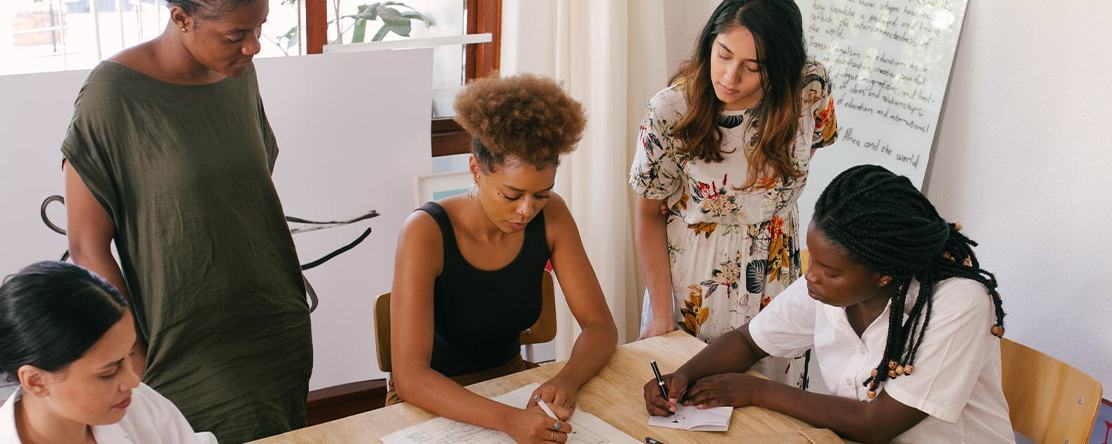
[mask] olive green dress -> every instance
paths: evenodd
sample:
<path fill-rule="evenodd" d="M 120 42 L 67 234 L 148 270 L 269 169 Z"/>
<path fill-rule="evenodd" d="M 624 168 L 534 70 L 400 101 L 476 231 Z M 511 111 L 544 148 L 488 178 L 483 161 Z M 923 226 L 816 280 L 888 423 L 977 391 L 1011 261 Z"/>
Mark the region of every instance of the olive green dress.
<path fill-rule="evenodd" d="M 61 152 L 106 211 L 116 230 L 115 242 L 124 276 L 149 349 L 144 381 L 176 404 L 197 431 L 213 431 L 222 444 L 244 442 L 304 426 L 308 382 L 312 368 L 312 347 L 309 312 L 294 244 L 271 176 L 278 149 L 263 108 L 253 64 L 242 76 L 199 87 L 168 84 L 109 60 L 96 67 L 87 78 L 76 101 L 74 115 Z"/>

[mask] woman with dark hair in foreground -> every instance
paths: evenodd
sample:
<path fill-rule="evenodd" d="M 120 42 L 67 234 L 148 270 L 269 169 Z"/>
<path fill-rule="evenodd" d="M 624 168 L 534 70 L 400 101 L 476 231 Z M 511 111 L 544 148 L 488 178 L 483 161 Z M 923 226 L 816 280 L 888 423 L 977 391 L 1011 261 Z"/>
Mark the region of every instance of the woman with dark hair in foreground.
<path fill-rule="evenodd" d="M 107 282 L 81 267 L 63 262 L 40 262 L 8 277 L 0 289 L 0 370 L 18 378 L 20 387 L 0 408 L 0 444 L 73 444 L 94 442 L 101 444 L 196 444 L 217 442 L 211 433 L 196 434 L 175 405 L 140 381 L 129 358 L 136 336 L 131 313 L 124 298 Z"/>

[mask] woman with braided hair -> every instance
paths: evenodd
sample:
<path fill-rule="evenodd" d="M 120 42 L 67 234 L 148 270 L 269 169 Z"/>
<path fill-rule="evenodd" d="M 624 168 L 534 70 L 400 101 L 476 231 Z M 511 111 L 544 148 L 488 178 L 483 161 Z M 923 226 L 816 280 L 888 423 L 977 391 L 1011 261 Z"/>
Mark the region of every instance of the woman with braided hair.
<path fill-rule="evenodd" d="M 646 407 L 652 415 L 666 415 L 678 403 L 701 406 L 761 406 L 796 417 L 815 426 L 832 429 L 844 437 L 863 442 L 924 443 L 1015 443 L 1001 386 L 1001 366 L 998 337 L 1003 335 L 1003 311 L 995 277 L 981 267 L 971 248 L 977 244 L 959 232 L 960 226 L 945 221 L 909 180 L 878 166 L 864 165 L 842 172 L 821 194 L 806 236 L 812 262 L 804 279 L 798 279 L 753 320 L 711 344 L 666 379 L 670 400 L 662 399 L 653 380 L 645 386 Z M 812 347 L 831 396 L 801 391 L 742 373 L 763 356 L 799 356 Z"/>
<path fill-rule="evenodd" d="M 261 27 L 270 11 L 266 0 L 166 0 L 169 19 L 163 32 L 156 38 L 118 53 L 91 70 L 78 96 L 70 126 L 62 147 L 69 246 L 74 262 L 106 278 L 130 303 L 138 335 L 133 366 L 144 382 L 177 405 L 195 428 L 212 431 L 223 443 L 245 442 L 303 427 L 313 356 L 309 309 L 296 251 L 272 177 L 279 149 L 263 106 L 252 58 L 259 52 Z"/>

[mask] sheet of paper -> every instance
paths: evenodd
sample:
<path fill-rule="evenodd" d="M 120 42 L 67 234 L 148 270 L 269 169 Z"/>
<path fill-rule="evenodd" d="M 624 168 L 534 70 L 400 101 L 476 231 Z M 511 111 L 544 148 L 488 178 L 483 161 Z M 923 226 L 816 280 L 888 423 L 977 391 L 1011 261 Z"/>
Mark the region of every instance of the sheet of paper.
<path fill-rule="evenodd" d="M 675 414 L 668 416 L 650 416 L 648 424 L 652 426 L 698 431 L 727 431 L 734 407 L 718 407 L 707 409 L 700 409 L 695 406 L 679 405 Z"/>
<path fill-rule="evenodd" d="M 502 432 L 439 417 L 395 432 L 381 438 L 384 444 L 516 444 L 511 437 Z M 569 435 L 568 444 L 635 444 L 639 442 L 594 415 L 577 408 L 568 422 L 574 431 Z M 523 409 L 528 403 L 529 397 L 539 384 L 533 383 L 492 399 L 504 404 Z"/>

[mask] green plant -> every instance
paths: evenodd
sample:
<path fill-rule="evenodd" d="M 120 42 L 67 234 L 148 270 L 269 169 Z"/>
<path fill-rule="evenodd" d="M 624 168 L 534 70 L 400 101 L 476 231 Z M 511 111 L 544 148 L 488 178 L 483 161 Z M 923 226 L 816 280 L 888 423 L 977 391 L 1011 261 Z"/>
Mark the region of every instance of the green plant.
<path fill-rule="evenodd" d="M 288 50 L 299 44 L 300 39 L 299 32 L 299 26 L 295 25 L 288 30 L 285 34 L 275 36 L 273 39 L 266 37 L 281 50 L 287 57 L 289 54 Z M 297 0 L 284 0 L 280 4 L 284 6 L 287 5 L 297 8 Z"/>
<path fill-rule="evenodd" d="M 400 2 L 386 1 L 360 5 L 356 14 L 344 16 L 335 20 L 338 33 L 337 42 L 342 42 L 344 31 L 340 30 L 340 19 L 351 19 L 355 21 L 347 28 L 352 30 L 352 39 L 350 43 L 360 43 L 364 42 L 367 23 L 371 21 L 381 20 L 383 24 L 370 41 L 380 41 L 388 34 L 392 32 L 400 36 L 409 37 L 412 27 L 412 20 L 419 20 L 429 27 L 434 25 L 433 20 L 413 8 Z M 396 6 L 409 9 L 409 11 L 401 11 L 390 6 Z M 336 10 L 339 11 L 340 0 L 333 0 L 336 6 Z"/>
<path fill-rule="evenodd" d="M 427 28 L 435 25 L 432 19 L 413 8 L 400 2 L 392 1 L 358 5 L 356 14 L 340 16 L 328 22 L 336 25 L 337 37 L 333 43 L 343 43 L 344 36 L 347 31 L 352 31 L 350 43 L 361 43 L 365 41 L 367 23 L 380 20 L 384 23 L 372 37 L 370 41 L 380 41 L 387 35 L 392 32 L 400 36 L 409 37 L 412 30 L 412 20 L 422 21 Z M 298 26 L 293 26 L 285 33 L 268 39 L 282 50 L 288 56 L 288 50 L 297 45 L 300 39 Z M 296 8 L 298 0 L 283 0 L 281 5 L 289 5 Z M 341 0 L 333 0 L 334 11 L 340 11 Z M 344 29 L 343 25 L 344 19 L 352 19 L 351 23 Z M 400 10 L 394 7 L 408 8 L 408 12 Z"/>

